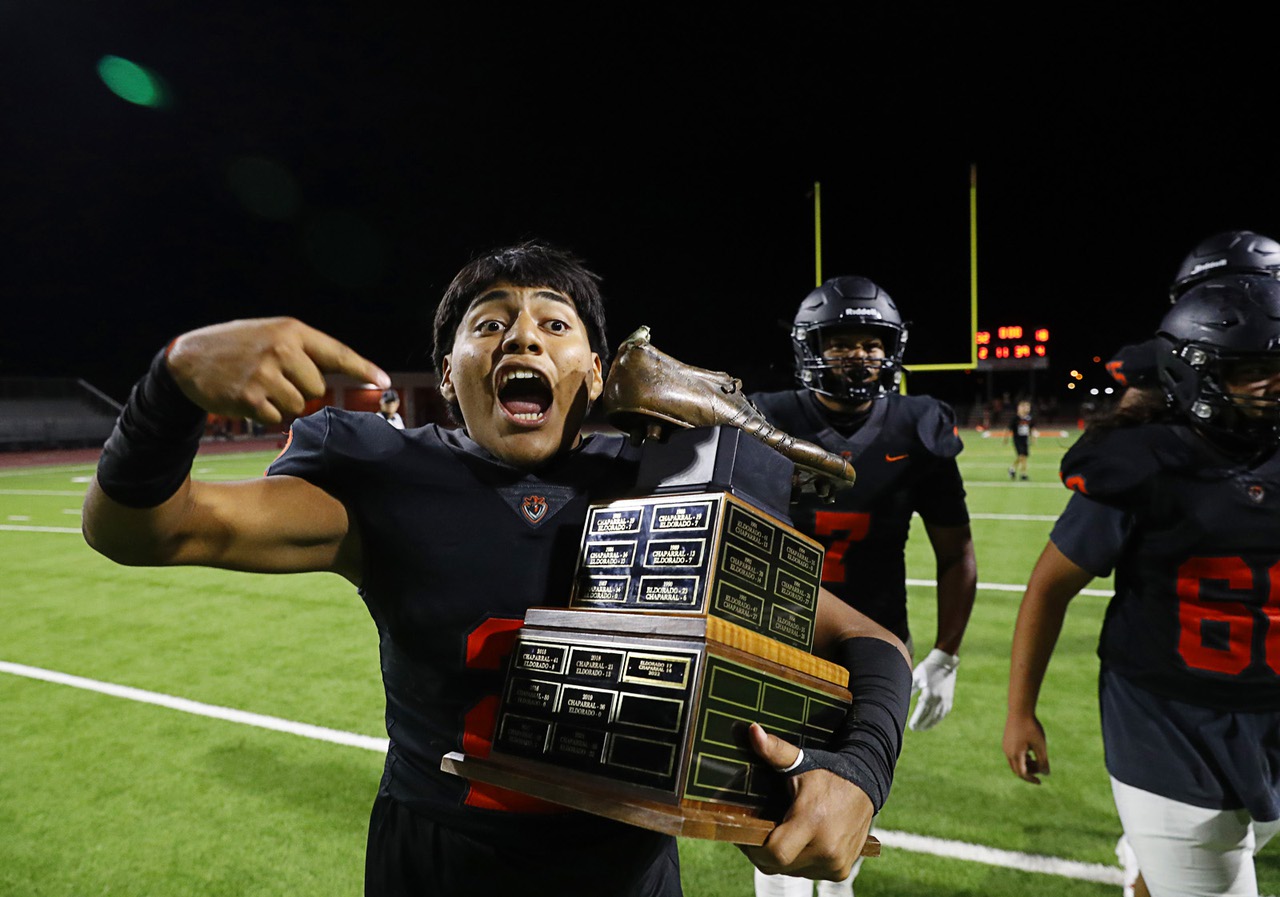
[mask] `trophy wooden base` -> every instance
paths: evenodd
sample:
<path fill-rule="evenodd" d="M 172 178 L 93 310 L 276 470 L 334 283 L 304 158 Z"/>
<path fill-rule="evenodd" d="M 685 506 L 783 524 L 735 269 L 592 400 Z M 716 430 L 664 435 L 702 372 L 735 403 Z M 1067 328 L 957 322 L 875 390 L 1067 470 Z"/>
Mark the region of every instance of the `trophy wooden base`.
<path fill-rule="evenodd" d="M 761 846 L 776 824 L 772 820 L 742 814 L 704 809 L 690 801 L 678 806 L 636 797 L 595 794 L 575 784 L 567 784 L 562 773 L 539 764 L 522 764 L 518 758 L 499 757 L 479 758 L 453 752 L 444 756 L 440 767 L 446 772 L 527 794 L 568 807 L 678 837 L 723 841 L 750 846 Z M 880 856 L 880 842 L 873 836 L 869 836 L 861 851 L 863 857 Z"/>

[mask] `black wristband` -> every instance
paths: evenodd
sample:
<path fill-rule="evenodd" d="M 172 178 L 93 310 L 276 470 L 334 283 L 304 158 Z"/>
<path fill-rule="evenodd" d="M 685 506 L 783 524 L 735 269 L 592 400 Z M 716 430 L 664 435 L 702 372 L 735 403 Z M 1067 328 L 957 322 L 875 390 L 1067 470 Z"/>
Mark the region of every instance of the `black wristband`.
<path fill-rule="evenodd" d="M 830 750 L 804 749 L 804 758 L 789 774 L 795 775 L 816 768 L 826 769 L 857 785 L 869 796 L 876 812 L 880 811 L 888 796 L 902 743 L 910 697 L 912 671 L 897 648 L 889 642 L 873 637 L 847 639 L 836 646 L 834 659 L 849 670 L 852 706 L 840 731 L 834 736 Z"/>
<path fill-rule="evenodd" d="M 105 494 L 117 503 L 134 508 L 156 507 L 176 493 L 189 473 L 205 427 L 207 413 L 185 396 L 170 373 L 166 362 L 167 348 L 156 355 L 147 374 L 136 383 L 99 459 L 97 471 L 98 484 Z"/>

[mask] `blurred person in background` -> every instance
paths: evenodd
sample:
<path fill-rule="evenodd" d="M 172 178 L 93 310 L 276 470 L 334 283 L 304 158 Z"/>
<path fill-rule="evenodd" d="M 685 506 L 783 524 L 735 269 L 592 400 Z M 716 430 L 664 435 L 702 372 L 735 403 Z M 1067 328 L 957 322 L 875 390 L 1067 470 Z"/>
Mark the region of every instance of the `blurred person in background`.
<path fill-rule="evenodd" d="M 1012 438 L 1015 454 L 1015 460 L 1008 472 L 1011 480 L 1018 478 L 1024 481 L 1029 480 L 1028 471 L 1029 444 L 1034 433 L 1034 423 L 1031 411 L 1031 402 L 1023 400 L 1017 403 L 1015 412 L 1008 425 L 1005 442 Z"/>
<path fill-rule="evenodd" d="M 405 429 L 405 425 L 398 411 L 400 404 L 399 394 L 393 389 L 387 389 L 381 394 L 378 414 L 394 427 L 401 430 Z"/>

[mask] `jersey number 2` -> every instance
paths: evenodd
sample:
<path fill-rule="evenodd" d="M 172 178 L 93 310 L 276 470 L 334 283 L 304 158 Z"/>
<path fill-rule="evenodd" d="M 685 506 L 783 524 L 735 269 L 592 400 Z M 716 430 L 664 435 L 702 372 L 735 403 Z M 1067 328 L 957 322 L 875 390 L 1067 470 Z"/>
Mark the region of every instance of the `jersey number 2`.
<path fill-rule="evenodd" d="M 871 514 L 862 512 L 843 512 L 815 511 L 814 535 L 835 537 L 826 549 L 821 578 L 823 582 L 845 582 L 844 555 L 851 543 L 861 541 L 868 534 Z"/>
<path fill-rule="evenodd" d="M 469 633 L 467 640 L 467 668 L 479 670 L 500 670 L 514 645 L 523 620 L 495 617 L 485 620 Z M 463 803 L 470 806 L 503 811 L 541 813 L 561 812 L 562 808 L 533 797 L 483 782 L 471 781 Z M 489 757 L 500 704 L 500 695 L 494 694 L 483 698 L 466 713 L 461 745 L 465 753 L 475 757 Z"/>
<path fill-rule="evenodd" d="M 1202 585 L 1208 581 L 1224 582 L 1228 591 L 1252 593 L 1255 586 L 1255 573 L 1241 557 L 1193 557 L 1179 566 L 1177 574 L 1177 592 L 1179 599 L 1179 654 L 1189 667 L 1231 675 L 1240 673 L 1251 664 L 1254 629 L 1262 616 L 1269 622 L 1264 644 L 1265 662 L 1272 671 L 1280 673 L 1280 581 L 1280 562 L 1266 570 L 1267 602 L 1260 608 L 1242 602 L 1202 597 Z M 1204 623 L 1217 624 L 1226 635 L 1225 647 L 1208 646 L 1204 643 Z"/>

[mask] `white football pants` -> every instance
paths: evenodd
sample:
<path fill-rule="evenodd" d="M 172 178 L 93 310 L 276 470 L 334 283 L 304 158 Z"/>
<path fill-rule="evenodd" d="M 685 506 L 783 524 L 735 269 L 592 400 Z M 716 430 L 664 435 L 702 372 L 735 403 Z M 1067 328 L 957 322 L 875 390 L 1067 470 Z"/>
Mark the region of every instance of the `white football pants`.
<path fill-rule="evenodd" d="M 865 857 L 859 857 L 855 862 L 850 875 L 842 882 L 822 881 L 815 882 L 807 878 L 784 875 L 767 875 L 755 869 L 755 897 L 813 897 L 815 883 L 817 887 L 817 897 L 853 897 L 853 881 L 856 877 Z"/>
<path fill-rule="evenodd" d="M 1153 897 L 1257 897 L 1258 889 L 1253 857 L 1280 829 L 1280 821 L 1260 822 L 1253 820 L 1245 810 L 1212 810 L 1180 802 L 1129 786 L 1111 778 L 1113 794 L 1125 835 L 1135 855 L 1144 880 Z"/>

